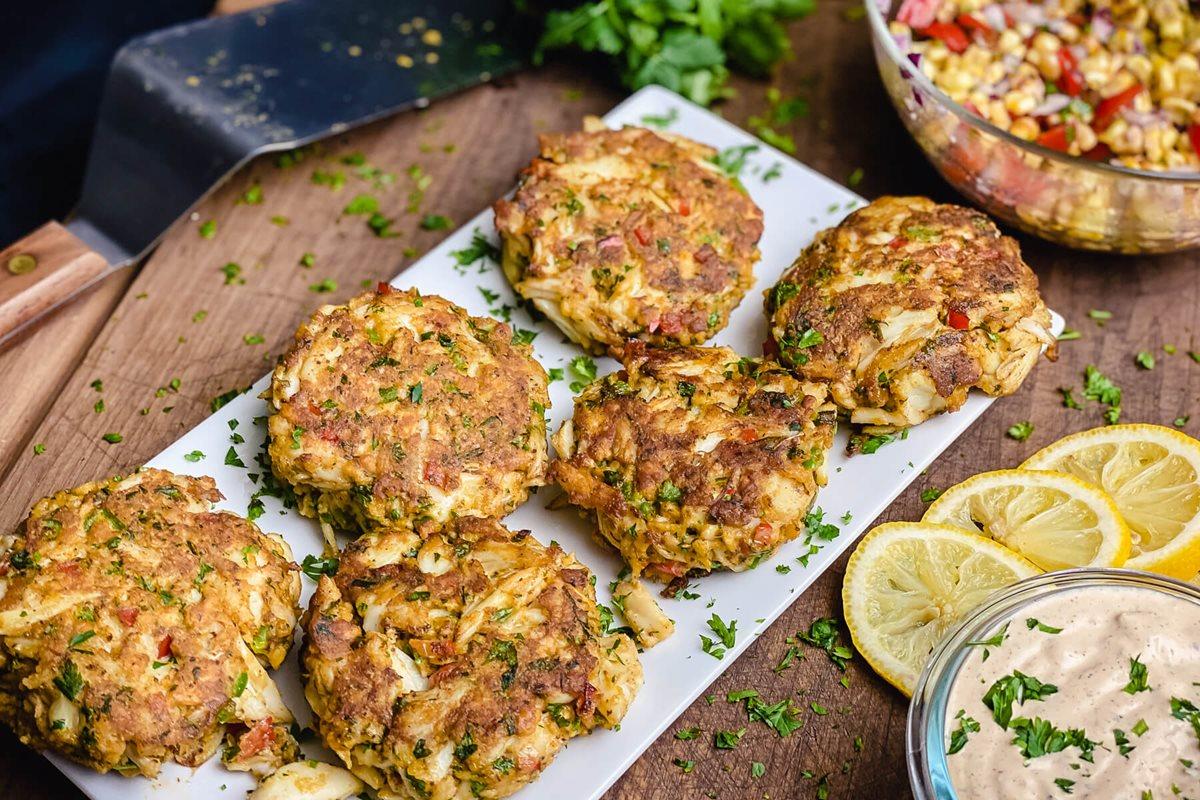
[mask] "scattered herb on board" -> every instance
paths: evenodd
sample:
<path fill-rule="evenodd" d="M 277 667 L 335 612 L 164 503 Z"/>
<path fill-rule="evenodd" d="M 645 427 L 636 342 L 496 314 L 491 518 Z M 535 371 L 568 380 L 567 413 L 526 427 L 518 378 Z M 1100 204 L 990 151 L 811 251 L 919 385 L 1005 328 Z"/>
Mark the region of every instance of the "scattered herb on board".
<path fill-rule="evenodd" d="M 1098 327 L 1103 327 L 1106 322 L 1112 319 L 1113 315 L 1111 311 L 1095 309 L 1092 309 L 1087 312 L 1090 319 L 1096 323 Z"/>
<path fill-rule="evenodd" d="M 261 185 L 258 183 L 254 183 L 241 195 L 237 201 L 238 204 L 253 205 L 261 205 L 263 201 L 263 194 Z"/>
<path fill-rule="evenodd" d="M 220 269 L 224 277 L 224 285 L 240 285 L 245 283 L 245 279 L 241 277 L 242 267 L 235 262 L 226 262 Z"/>
<path fill-rule="evenodd" d="M 810 625 L 808 630 L 797 634 L 798 640 L 824 651 L 829 659 L 842 671 L 846 670 L 847 661 L 853 658 L 853 651 L 847 646 L 840 642 L 839 621 L 833 618 L 817 618 Z"/>
<path fill-rule="evenodd" d="M 1064 408 L 1080 410 L 1082 407 L 1074 397 L 1072 388 L 1066 387 L 1060 387 L 1058 390 L 1062 397 L 1062 404 Z"/>
<path fill-rule="evenodd" d="M 732 750 L 736 748 L 745 734 L 747 728 L 743 727 L 736 730 L 727 730 L 717 731 L 714 735 L 714 745 L 716 749 L 725 750 Z"/>
<path fill-rule="evenodd" d="M 1032 422 L 1028 421 L 1022 421 L 1014 424 L 1007 429 L 1006 434 L 1008 437 L 1018 441 L 1026 441 L 1032 433 L 1034 428 Z"/>
<path fill-rule="evenodd" d="M 1087 365 L 1085 372 L 1085 381 L 1084 394 L 1086 398 L 1107 406 L 1104 413 L 1104 418 L 1108 424 L 1117 424 L 1120 418 L 1122 397 L 1122 390 L 1093 365 Z"/>
<path fill-rule="evenodd" d="M 683 741 L 697 739 L 702 730 L 698 727 L 690 727 L 688 728 L 682 728 L 674 732 L 674 738 Z"/>
<path fill-rule="evenodd" d="M 1082 334 L 1077 330 L 1066 328 L 1064 328 L 1062 332 L 1057 337 L 1057 341 L 1067 341 L 1078 340 L 1082 338 Z"/>
<path fill-rule="evenodd" d="M 673 760 L 674 765 L 681 769 L 682 772 L 686 774 L 692 772 L 696 762 L 693 760 L 686 760 L 678 757 Z"/>
<path fill-rule="evenodd" d="M 450 228 L 452 223 L 448 217 L 442 215 L 432 214 L 427 214 L 421 219 L 420 226 L 423 230 L 432 231 L 445 230 Z"/>
<path fill-rule="evenodd" d="M 1155 357 L 1148 351 L 1140 351 L 1134 358 L 1136 365 L 1145 370 L 1151 370 L 1155 368 L 1156 362 Z"/>
<path fill-rule="evenodd" d="M 123 442 L 123 435 L 117 432 L 109 432 L 102 435 L 102 440 L 110 444 L 115 444 Z"/>
<path fill-rule="evenodd" d="M 317 283 L 311 284 L 308 288 L 309 292 L 320 293 L 330 293 L 336 291 L 338 287 L 337 281 L 327 278 Z"/>
<path fill-rule="evenodd" d="M 33 446 L 33 453 L 35 456 L 39 456 L 45 453 L 46 449 L 45 445 L 42 443 L 35 443 Z"/>
<path fill-rule="evenodd" d="M 215 220 L 210 219 L 202 223 L 198 229 L 198 234 L 202 239 L 209 240 L 213 239 L 217 230 L 217 226 Z"/>
<path fill-rule="evenodd" d="M 922 491 L 920 495 L 921 501 L 928 504 L 932 503 L 938 499 L 945 490 L 935 487 L 931 487 Z"/>

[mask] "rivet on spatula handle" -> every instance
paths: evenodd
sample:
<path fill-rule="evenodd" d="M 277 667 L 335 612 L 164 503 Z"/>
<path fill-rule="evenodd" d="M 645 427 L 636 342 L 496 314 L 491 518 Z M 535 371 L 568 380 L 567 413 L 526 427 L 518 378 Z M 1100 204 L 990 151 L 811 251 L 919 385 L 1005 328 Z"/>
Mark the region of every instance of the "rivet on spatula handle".
<path fill-rule="evenodd" d="M 4 345 L 15 333 L 69 300 L 108 273 L 110 269 L 107 261 L 59 223 L 50 221 L 0 253 L 0 346 Z"/>

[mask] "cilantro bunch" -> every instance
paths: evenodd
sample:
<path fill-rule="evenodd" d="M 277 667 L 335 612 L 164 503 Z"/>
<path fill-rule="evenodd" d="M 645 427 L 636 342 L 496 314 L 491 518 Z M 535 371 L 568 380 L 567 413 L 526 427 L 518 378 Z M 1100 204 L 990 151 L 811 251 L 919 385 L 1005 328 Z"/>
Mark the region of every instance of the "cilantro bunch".
<path fill-rule="evenodd" d="M 703 106 L 733 94 L 726 84 L 730 67 L 758 78 L 766 75 L 777 62 L 791 51 L 783 21 L 809 15 L 815 8 L 815 0 L 600 0 L 566 10 L 551 10 L 546 14 L 544 31 L 534 51 L 534 64 L 540 64 L 546 50 L 575 47 L 585 51 L 608 54 L 619 68 L 621 80 L 632 91 L 650 84 L 660 84 Z"/>

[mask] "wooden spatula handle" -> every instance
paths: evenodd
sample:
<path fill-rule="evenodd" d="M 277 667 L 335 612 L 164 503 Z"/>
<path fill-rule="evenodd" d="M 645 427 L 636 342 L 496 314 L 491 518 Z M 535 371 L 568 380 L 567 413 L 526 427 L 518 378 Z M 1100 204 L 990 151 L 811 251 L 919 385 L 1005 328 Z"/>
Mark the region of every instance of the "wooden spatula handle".
<path fill-rule="evenodd" d="M 50 221 L 0 253 L 0 345 L 17 331 L 53 310 L 96 281 L 110 269 L 107 261 L 59 223 Z"/>

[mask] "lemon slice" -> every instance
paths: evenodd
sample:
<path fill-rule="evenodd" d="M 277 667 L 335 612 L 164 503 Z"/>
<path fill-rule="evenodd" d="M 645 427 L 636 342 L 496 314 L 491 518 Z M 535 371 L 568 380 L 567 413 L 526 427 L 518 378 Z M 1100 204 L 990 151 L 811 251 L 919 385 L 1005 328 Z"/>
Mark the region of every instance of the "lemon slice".
<path fill-rule="evenodd" d="M 1042 569 L 1048 571 L 1078 567 L 1119 567 L 1127 561 L 1131 547 L 1131 534 L 1114 501 L 1101 489 L 1064 473 L 1024 470 L 1003 470 L 979 474 L 947 490 L 927 510 L 921 521 L 946 524 L 991 538 L 1020 554 Z"/>
<path fill-rule="evenodd" d="M 849 560 L 842 590 L 845 619 L 856 648 L 879 675 L 910 697 L 925 662 L 945 633 L 994 592 L 1041 571 L 1034 564 L 990 539 L 951 526 L 921 522 L 898 522 L 879 525 L 864 537 Z"/>
<path fill-rule="evenodd" d="M 1143 424 L 1132 424 L 1097 428 L 1068 436 L 1042 449 L 1025 462 L 1021 468 L 1064 472 L 1100 487 L 1112 497 L 1132 532 L 1132 551 L 1125 568 L 1156 572 L 1188 581 L 1200 570 L 1200 441 L 1167 427 Z"/>

